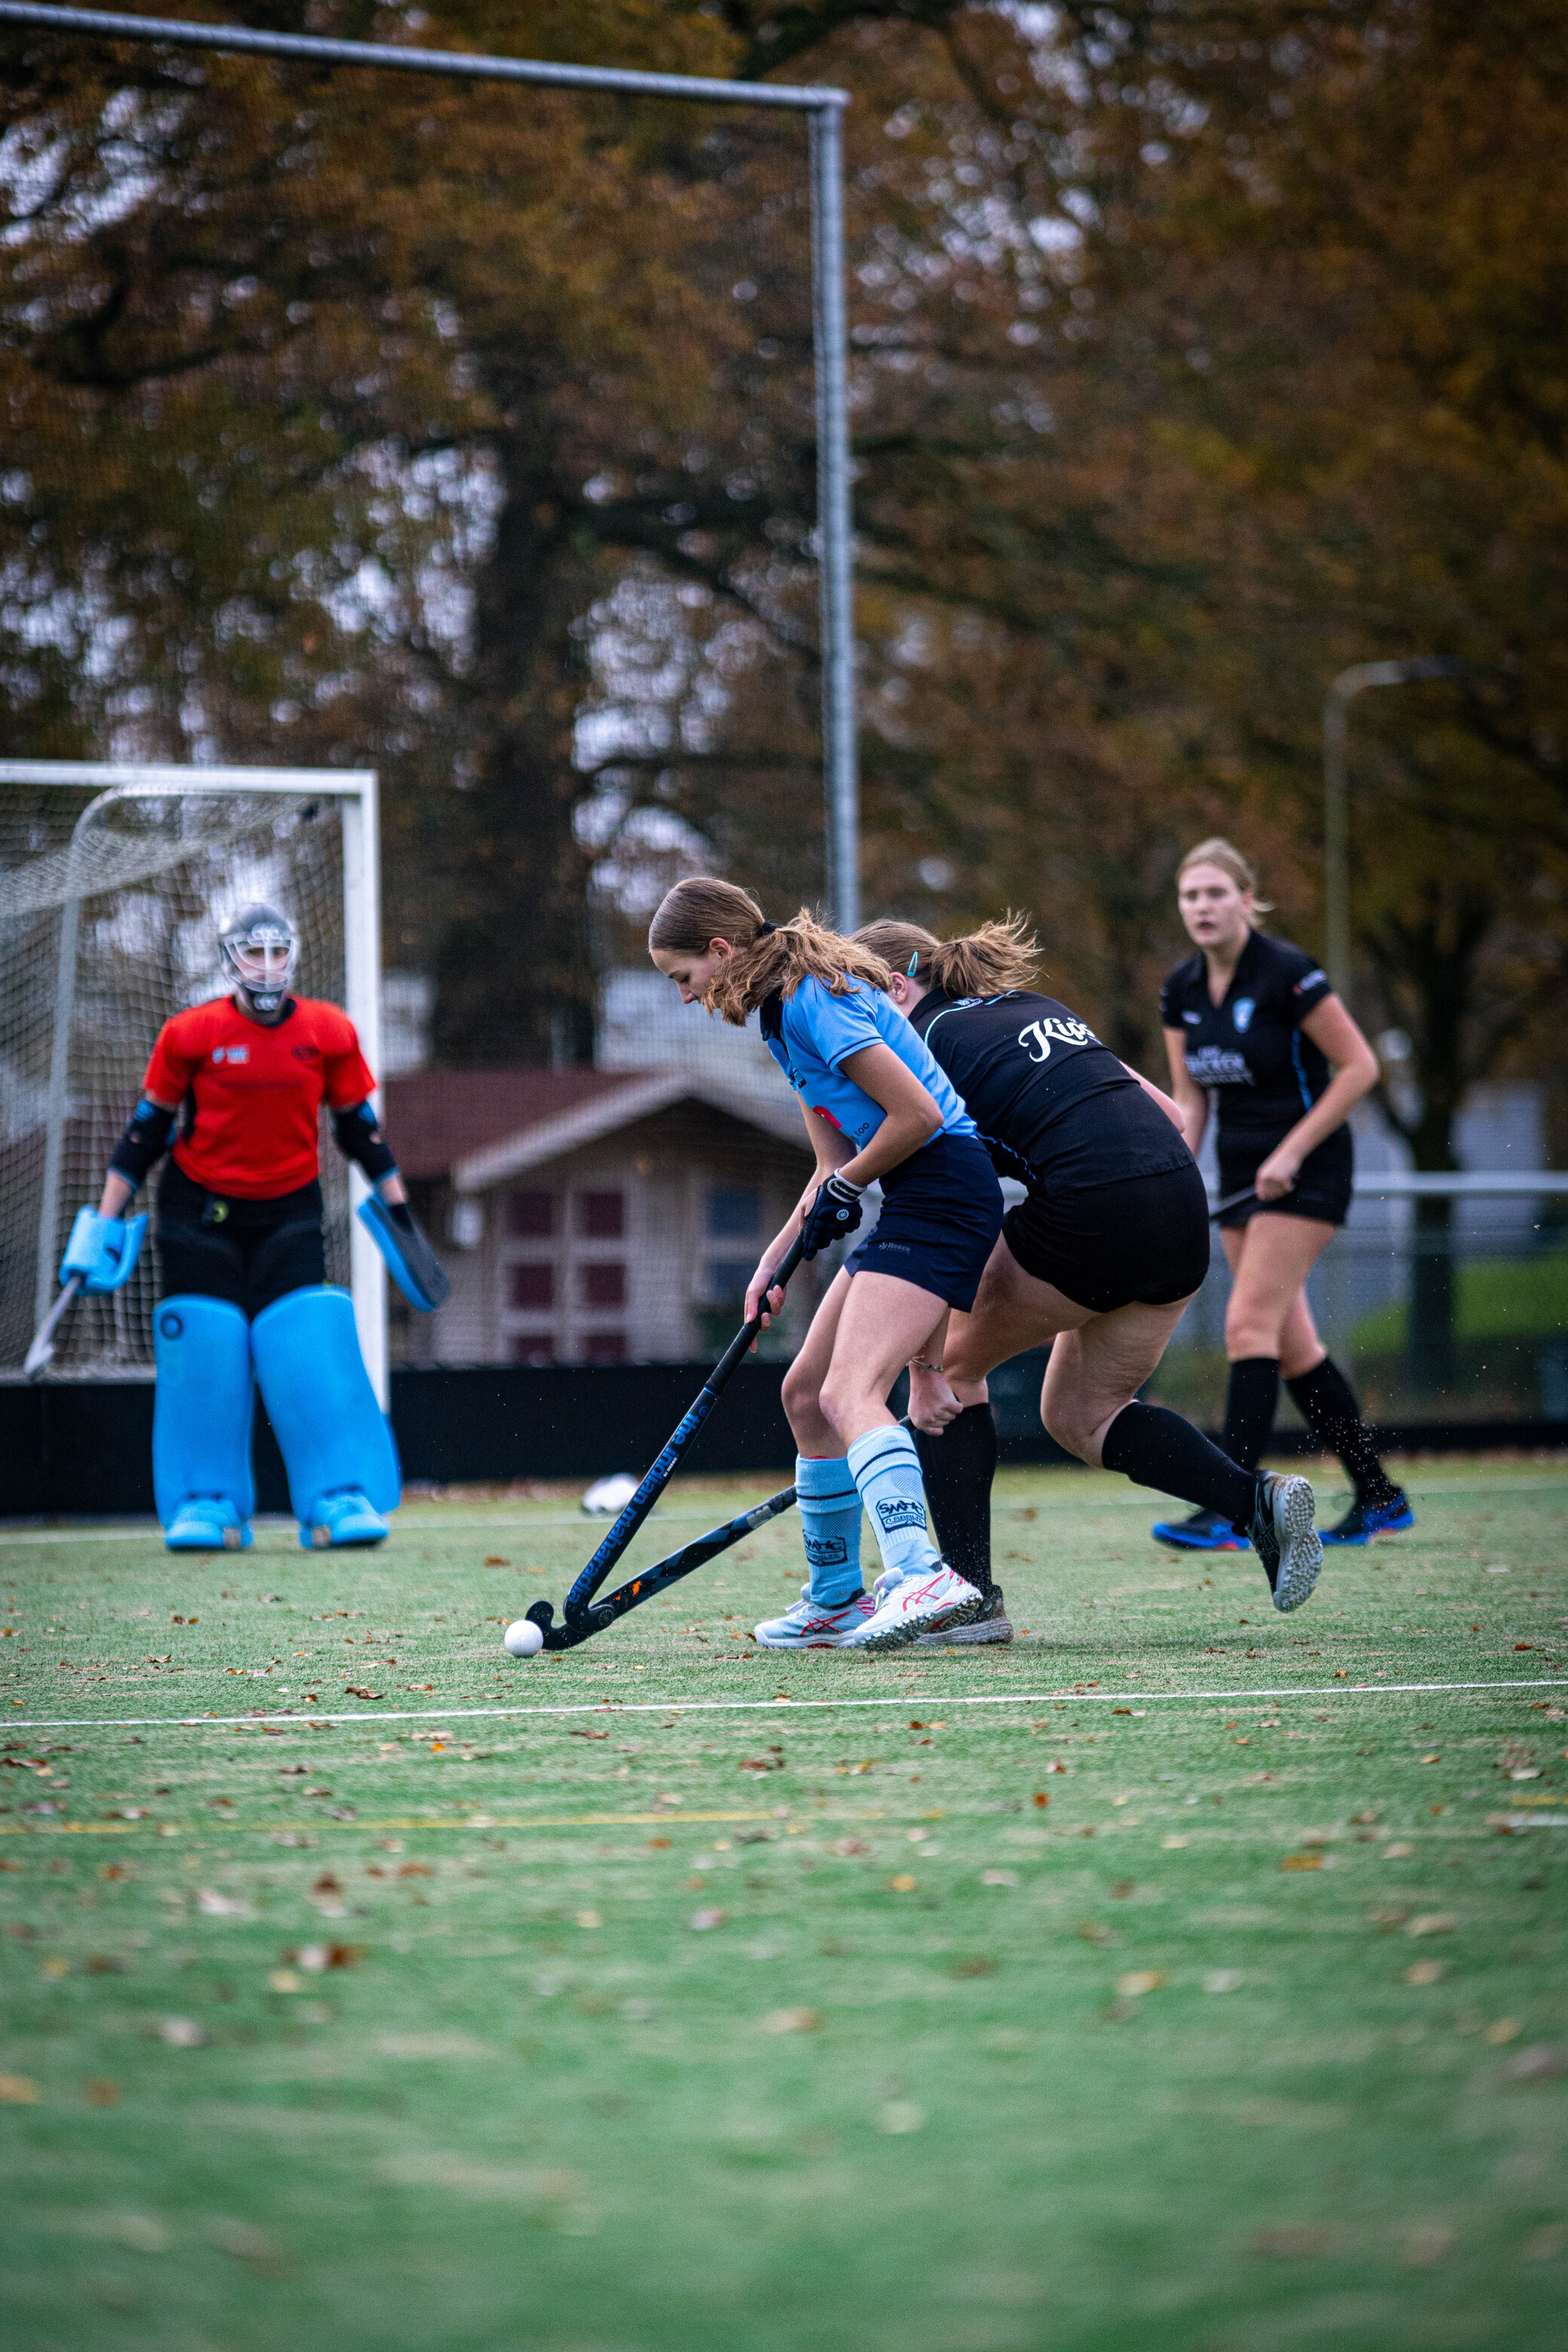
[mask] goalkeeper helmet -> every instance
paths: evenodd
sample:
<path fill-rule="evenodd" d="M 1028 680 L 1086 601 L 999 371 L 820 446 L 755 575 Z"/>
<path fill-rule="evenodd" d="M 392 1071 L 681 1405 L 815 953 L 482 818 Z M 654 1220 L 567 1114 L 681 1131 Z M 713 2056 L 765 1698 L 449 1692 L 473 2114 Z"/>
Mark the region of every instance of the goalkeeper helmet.
<path fill-rule="evenodd" d="M 255 1013 L 272 1014 L 283 1004 L 298 958 L 300 938 L 292 920 L 278 908 L 263 902 L 246 906 L 219 930 L 219 947 L 224 966 L 247 1007 Z"/>

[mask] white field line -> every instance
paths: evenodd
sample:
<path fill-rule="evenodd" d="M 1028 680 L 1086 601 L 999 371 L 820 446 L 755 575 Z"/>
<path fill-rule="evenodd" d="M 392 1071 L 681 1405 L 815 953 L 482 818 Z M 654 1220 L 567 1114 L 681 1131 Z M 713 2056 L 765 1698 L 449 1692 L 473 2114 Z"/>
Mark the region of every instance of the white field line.
<path fill-rule="evenodd" d="M 537 1528 L 571 1526 L 586 1530 L 610 1523 L 604 1516 L 577 1513 L 544 1516 L 527 1520 L 515 1518 L 403 1520 L 393 1531 L 406 1538 L 436 1533 L 499 1529 L 521 1537 Z M 163 1532 L 156 1520 L 128 1526 L 6 1533 L 0 1529 L 0 1549 L 90 1542 L 156 1540 Z M 251 1522 L 257 1532 L 288 1538 L 282 1544 L 252 1546 L 252 1552 L 295 1551 L 318 1563 L 320 1554 L 303 1554 L 294 1534 L 295 1521 L 279 1517 L 257 1518 Z M 712 1507 L 702 1510 L 689 1509 L 655 1512 L 643 1525 L 650 1527 L 690 1521 L 697 1524 L 712 1517 Z M 213 1555 L 232 1569 L 247 1555 L 226 1552 Z"/>
<path fill-rule="evenodd" d="M 535 1528 L 569 1526 L 585 1529 L 606 1521 L 578 1513 L 452 1519 L 434 1516 L 439 1507 L 416 1507 L 431 1510 L 431 1517 L 408 1517 L 394 1527 L 394 1533 L 407 1536 L 498 1529 L 523 1537 Z M 110 1541 L 147 1541 L 160 1536 L 159 1524 L 151 1520 L 134 1525 L 6 1532 L 0 1522 L 0 1549 Z M 1482 1485 L 1440 1484 L 1425 1486 L 1407 1484 L 1405 1492 L 1428 1503 L 1464 1497 L 1490 1499 L 1542 1492 L 1562 1491 L 1568 1498 L 1568 1472 L 1555 1477 L 1510 1480 L 1505 1476 Z M 1127 1509 L 1143 1512 L 1159 1507 L 1142 1496 L 1112 1490 L 1085 1495 L 1050 1494 L 1035 1502 L 1003 1501 L 994 1506 L 994 1517 L 1014 1517 L 1029 1509 Z M 717 1499 L 703 1509 L 662 1509 L 650 1516 L 646 1527 L 710 1519 L 719 1507 Z M 271 1516 L 252 1520 L 259 1534 L 289 1534 L 283 1549 L 295 1551 L 292 1519 Z M 1349 1498 L 1349 1490 L 1327 1486 L 1316 1491 L 1321 1503 Z M 225 1554 L 225 1560 L 233 1567 L 242 1556 Z M 253 1548 L 271 1552 L 273 1545 Z"/>
<path fill-rule="evenodd" d="M 929 1696 L 916 1690 L 874 1698 L 795 1699 L 790 1697 L 645 1701 L 604 1700 L 560 1705 L 437 1708 L 372 1714 L 314 1710 L 289 1714 L 128 1718 L 49 1718 L 0 1717 L 12 1729 L 88 1728 L 111 1730 L 136 1728 L 183 1729 L 276 1726 L 299 1728 L 347 1725 L 608 1714 L 803 1710 L 894 1709 L 911 1704 L 989 1707 L 1076 1704 L 1232 1703 L 1288 1699 L 1568 1688 L 1568 1677 L 1450 1683 L 1348 1684 L 1343 1686 L 1278 1686 L 1190 1692 L 1104 1691 L 1068 1687 L 1044 1692 Z"/>

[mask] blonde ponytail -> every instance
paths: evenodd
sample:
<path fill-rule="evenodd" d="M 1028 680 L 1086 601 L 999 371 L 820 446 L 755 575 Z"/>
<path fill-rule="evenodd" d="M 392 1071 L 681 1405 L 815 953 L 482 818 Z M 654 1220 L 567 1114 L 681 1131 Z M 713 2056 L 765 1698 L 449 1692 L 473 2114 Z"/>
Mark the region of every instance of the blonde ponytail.
<path fill-rule="evenodd" d="M 893 919 L 877 920 L 857 931 L 856 939 L 896 971 L 954 998 L 993 995 L 1034 986 L 1037 976 L 1039 947 L 1023 913 L 1010 913 L 1004 920 L 986 923 L 972 933 L 943 942 L 921 926 Z"/>

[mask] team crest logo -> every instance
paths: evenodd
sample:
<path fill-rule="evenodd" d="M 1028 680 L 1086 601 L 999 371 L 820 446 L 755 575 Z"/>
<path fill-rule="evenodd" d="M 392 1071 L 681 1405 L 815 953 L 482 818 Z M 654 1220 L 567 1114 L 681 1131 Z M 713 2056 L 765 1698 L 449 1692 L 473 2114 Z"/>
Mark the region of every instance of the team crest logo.
<path fill-rule="evenodd" d="M 884 1533 L 889 1534 L 903 1528 L 917 1528 L 923 1530 L 928 1523 L 923 1505 L 913 1500 L 893 1499 L 876 1505 L 876 1515 Z"/>
<path fill-rule="evenodd" d="M 843 1538 L 807 1538 L 804 1545 L 808 1563 L 814 1569 L 844 1566 L 847 1559 L 847 1545 Z"/>
<path fill-rule="evenodd" d="M 1255 1012 L 1255 1001 L 1245 997 L 1237 1001 L 1233 1009 L 1233 1025 L 1237 1034 L 1245 1034 L 1249 1026 Z"/>

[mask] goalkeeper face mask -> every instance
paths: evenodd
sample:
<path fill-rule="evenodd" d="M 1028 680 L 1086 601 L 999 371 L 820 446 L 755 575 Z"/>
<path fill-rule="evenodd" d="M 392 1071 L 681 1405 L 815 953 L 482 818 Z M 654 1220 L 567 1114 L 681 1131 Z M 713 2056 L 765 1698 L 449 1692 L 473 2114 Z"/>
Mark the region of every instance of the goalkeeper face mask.
<path fill-rule="evenodd" d="M 289 917 L 275 907 L 263 904 L 244 908 L 219 933 L 220 950 L 226 971 L 249 1011 L 268 1016 L 278 1012 L 285 1000 L 298 958 L 299 943 L 297 929 Z"/>

